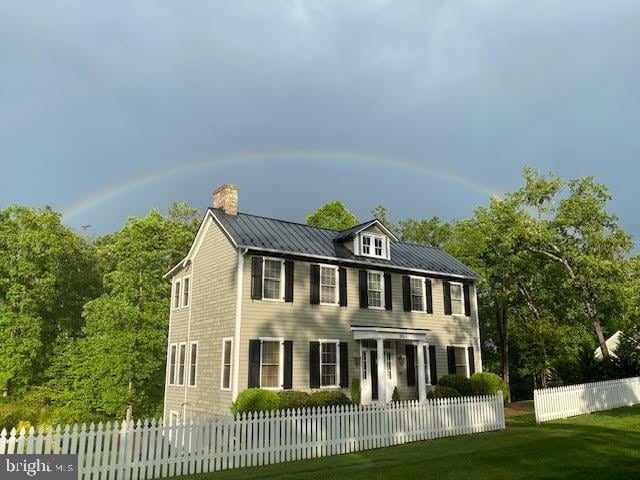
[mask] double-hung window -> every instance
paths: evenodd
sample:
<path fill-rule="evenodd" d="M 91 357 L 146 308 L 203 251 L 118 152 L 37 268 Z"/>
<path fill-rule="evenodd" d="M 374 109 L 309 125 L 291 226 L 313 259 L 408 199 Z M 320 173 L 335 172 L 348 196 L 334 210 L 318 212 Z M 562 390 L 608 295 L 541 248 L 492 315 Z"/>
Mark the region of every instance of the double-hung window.
<path fill-rule="evenodd" d="M 177 344 L 171 344 L 169 357 L 170 357 L 169 363 L 170 367 L 169 368 L 169 385 L 175 385 L 176 377 L 176 372 L 177 350 Z"/>
<path fill-rule="evenodd" d="M 180 308 L 181 283 L 179 280 L 174 282 L 173 301 L 173 308 L 176 309 Z"/>
<path fill-rule="evenodd" d="M 328 266 L 320 265 L 320 303 L 328 305 L 338 305 L 338 268 L 333 266 Z"/>
<path fill-rule="evenodd" d="M 320 373 L 321 387 L 338 387 L 339 383 L 339 371 L 338 367 L 339 363 L 339 342 L 336 340 L 320 340 Z"/>
<path fill-rule="evenodd" d="M 182 386 L 184 385 L 185 375 L 186 350 L 186 343 L 181 343 L 179 346 L 178 364 L 177 381 L 177 385 Z"/>
<path fill-rule="evenodd" d="M 284 296 L 284 261 L 280 259 L 275 259 L 265 258 L 263 268 L 263 299 L 279 300 L 283 300 Z"/>
<path fill-rule="evenodd" d="M 189 386 L 194 387 L 196 386 L 197 362 L 198 350 L 198 342 L 191 342 L 190 347 L 190 353 L 189 376 Z"/>
<path fill-rule="evenodd" d="M 369 308 L 383 308 L 384 304 L 384 277 L 382 272 L 368 271 L 368 304 Z"/>
<path fill-rule="evenodd" d="M 410 277 L 411 297 L 411 307 L 412 311 L 419 311 L 421 312 L 425 310 L 425 283 L 423 278 L 417 277 Z"/>
<path fill-rule="evenodd" d="M 223 339 L 222 363 L 221 388 L 225 390 L 230 390 L 231 386 L 232 364 L 233 343 L 233 339 L 230 337 Z"/>
<path fill-rule="evenodd" d="M 454 347 L 455 357 L 455 365 L 456 373 L 463 376 L 468 377 L 469 375 L 468 358 L 467 347 L 459 346 Z"/>
<path fill-rule="evenodd" d="M 182 288 L 182 307 L 188 307 L 190 302 L 190 277 L 188 276 L 183 278 L 182 283 L 183 283 Z"/>
<path fill-rule="evenodd" d="M 282 385 L 282 366 L 283 348 L 282 350 L 283 341 L 279 340 L 261 340 L 261 355 L 260 384 L 261 388 L 266 388 L 279 389 Z"/>
<path fill-rule="evenodd" d="M 462 284 L 458 283 L 450 283 L 451 299 L 451 309 L 453 315 L 464 315 L 464 292 Z"/>

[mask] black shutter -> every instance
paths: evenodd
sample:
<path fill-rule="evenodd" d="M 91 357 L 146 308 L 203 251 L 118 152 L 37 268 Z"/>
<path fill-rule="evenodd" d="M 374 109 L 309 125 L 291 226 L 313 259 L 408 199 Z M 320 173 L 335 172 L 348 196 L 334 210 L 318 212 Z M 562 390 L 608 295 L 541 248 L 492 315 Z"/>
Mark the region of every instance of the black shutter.
<path fill-rule="evenodd" d="M 431 314 L 433 313 L 433 308 L 432 287 L 432 283 L 430 279 L 425 279 L 426 304 L 426 313 Z"/>
<path fill-rule="evenodd" d="M 251 299 L 262 299 L 262 281 L 263 257 L 252 257 L 251 278 L 252 278 L 251 287 Z"/>
<path fill-rule="evenodd" d="M 410 277 L 405 274 L 402 278 L 403 300 L 403 305 L 404 311 L 408 312 L 411 311 L 411 294 L 410 281 Z"/>
<path fill-rule="evenodd" d="M 392 281 L 390 273 L 384 273 L 384 278 L 385 300 L 385 310 L 392 310 Z"/>
<path fill-rule="evenodd" d="M 366 270 L 359 270 L 359 290 L 360 304 L 360 308 L 368 308 L 368 275 Z"/>
<path fill-rule="evenodd" d="M 447 346 L 448 371 L 449 374 L 455 374 L 456 372 L 455 348 L 455 347 L 451 346 Z"/>
<path fill-rule="evenodd" d="M 428 350 L 429 358 L 430 373 L 431 381 L 431 385 L 437 385 L 437 377 L 436 354 L 435 345 L 430 345 Z"/>
<path fill-rule="evenodd" d="M 285 302 L 293 302 L 294 294 L 294 262 L 290 260 L 285 260 L 284 264 L 285 270 Z"/>
<path fill-rule="evenodd" d="M 451 315 L 452 313 L 451 296 L 451 287 L 450 282 L 444 280 L 443 284 L 444 306 L 444 311 L 445 315 Z"/>
<path fill-rule="evenodd" d="M 320 388 L 320 342 L 310 342 L 309 357 L 310 388 Z"/>
<path fill-rule="evenodd" d="M 407 386 L 415 386 L 416 384 L 415 356 L 416 352 L 416 347 L 410 344 L 406 344 L 405 347 L 406 356 L 407 378 Z"/>
<path fill-rule="evenodd" d="M 473 347 L 468 347 L 468 352 L 469 372 L 472 376 L 475 372 L 475 364 L 474 351 Z"/>
<path fill-rule="evenodd" d="M 249 340 L 249 358 L 248 381 L 248 388 L 260 388 L 260 364 L 261 342 L 260 340 Z"/>
<path fill-rule="evenodd" d="M 339 269 L 339 302 L 340 306 L 347 307 L 347 273 L 345 268 L 341 267 Z"/>
<path fill-rule="evenodd" d="M 292 341 L 284 341 L 284 368 L 283 389 L 292 389 L 292 368 L 293 360 Z"/>
<path fill-rule="evenodd" d="M 349 363 L 348 352 L 348 342 L 340 342 L 339 346 L 340 350 L 340 388 L 348 388 L 349 384 L 349 371 L 348 367 Z"/>
<path fill-rule="evenodd" d="M 465 283 L 463 287 L 464 303 L 465 316 L 470 316 L 470 291 L 469 284 Z"/>
<path fill-rule="evenodd" d="M 320 266 L 316 264 L 310 264 L 310 304 L 320 304 Z"/>

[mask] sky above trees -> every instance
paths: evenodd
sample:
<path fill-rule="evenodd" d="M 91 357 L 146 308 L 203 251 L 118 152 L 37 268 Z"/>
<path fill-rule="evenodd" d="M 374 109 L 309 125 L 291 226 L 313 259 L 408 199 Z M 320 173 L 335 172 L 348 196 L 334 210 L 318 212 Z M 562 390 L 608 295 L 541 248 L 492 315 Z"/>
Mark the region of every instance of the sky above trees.
<path fill-rule="evenodd" d="M 138 1 L 125 3 L 52 1 L 35 3 L 10 0 L 0 3 L 0 104 L 1 167 L 0 208 L 15 203 L 37 206 L 48 204 L 64 213 L 63 221 L 72 226 L 93 225 L 89 231 L 98 235 L 119 229 L 130 215 L 142 216 L 154 206 L 165 207 L 180 199 L 202 208 L 209 205 L 212 188 L 227 181 L 240 185 L 240 210 L 301 221 L 326 200 L 341 199 L 362 220 L 380 203 L 400 218 L 465 218 L 492 193 L 510 192 L 519 186 L 523 164 L 571 178 L 591 175 L 608 185 L 614 198 L 611 207 L 631 235 L 640 233 L 636 179 L 640 173 L 638 137 L 640 6 L 636 1 L 599 2 L 587 0 L 520 2 L 405 1 L 319 2 L 209 2 Z"/>

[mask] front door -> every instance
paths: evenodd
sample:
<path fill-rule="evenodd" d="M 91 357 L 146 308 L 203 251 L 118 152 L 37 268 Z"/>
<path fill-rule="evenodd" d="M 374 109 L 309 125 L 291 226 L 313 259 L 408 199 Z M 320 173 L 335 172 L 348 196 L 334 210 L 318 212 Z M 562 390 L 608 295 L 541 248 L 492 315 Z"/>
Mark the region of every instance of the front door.
<path fill-rule="evenodd" d="M 384 365 L 378 365 L 376 348 L 362 347 L 361 352 L 361 403 L 368 404 L 377 401 L 382 401 L 387 402 L 391 401 L 393 390 L 396 385 L 395 354 L 393 346 L 390 342 L 385 345 L 384 354 Z M 378 368 L 384 368 L 384 385 L 378 385 Z"/>

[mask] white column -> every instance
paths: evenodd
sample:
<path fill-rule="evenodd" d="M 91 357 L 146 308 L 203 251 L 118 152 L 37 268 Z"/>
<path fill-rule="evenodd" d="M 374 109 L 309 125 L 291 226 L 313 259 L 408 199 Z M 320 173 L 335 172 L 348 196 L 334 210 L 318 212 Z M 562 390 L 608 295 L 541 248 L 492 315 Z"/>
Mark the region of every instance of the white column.
<path fill-rule="evenodd" d="M 417 351 L 417 366 L 418 372 L 417 376 L 418 386 L 418 396 L 420 402 L 426 402 L 426 386 L 425 369 L 424 348 L 425 342 L 418 342 Z"/>
<path fill-rule="evenodd" d="M 384 339 L 377 339 L 377 359 L 378 393 L 378 401 L 385 404 L 387 400 L 386 395 L 386 367 L 384 359 Z"/>

